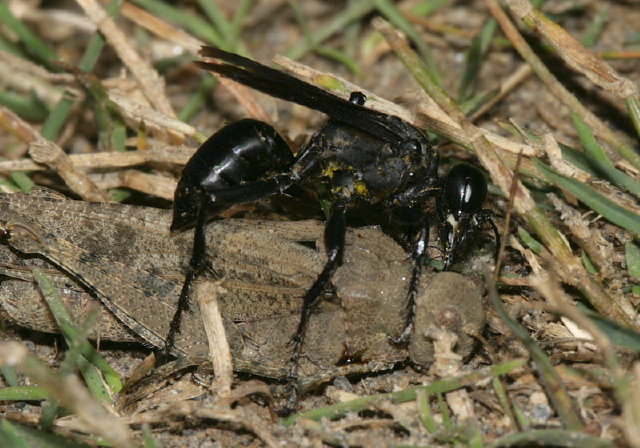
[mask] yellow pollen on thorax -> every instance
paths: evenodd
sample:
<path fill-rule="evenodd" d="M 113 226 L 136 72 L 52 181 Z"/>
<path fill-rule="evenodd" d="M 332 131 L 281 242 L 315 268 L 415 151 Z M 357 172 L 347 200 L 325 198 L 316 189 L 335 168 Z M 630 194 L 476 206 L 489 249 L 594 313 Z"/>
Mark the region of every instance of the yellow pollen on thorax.
<path fill-rule="evenodd" d="M 365 183 L 361 181 L 358 181 L 354 183 L 354 189 L 357 194 L 361 196 L 368 196 L 369 191 Z"/>

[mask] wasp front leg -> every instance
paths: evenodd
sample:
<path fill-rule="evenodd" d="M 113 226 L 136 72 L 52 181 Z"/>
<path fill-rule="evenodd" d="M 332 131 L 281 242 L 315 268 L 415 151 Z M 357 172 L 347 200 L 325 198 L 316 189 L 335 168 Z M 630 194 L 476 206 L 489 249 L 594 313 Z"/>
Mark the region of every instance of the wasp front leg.
<path fill-rule="evenodd" d="M 398 337 L 388 336 L 391 341 L 396 344 L 404 344 L 409 341 L 414 321 L 416 301 L 423 264 L 427 255 L 427 248 L 429 237 L 429 222 L 425 219 L 417 239 L 414 243 L 411 255 L 411 259 L 413 263 L 412 275 L 406 299 L 404 311 L 405 315 L 405 327 L 403 332 Z"/>
<path fill-rule="evenodd" d="M 332 207 L 330 215 L 325 228 L 324 239 L 327 260 L 322 271 L 303 299 L 301 318 L 295 335 L 292 341 L 293 347 L 291 358 L 291 366 L 288 378 L 289 400 L 288 409 L 291 410 L 295 405 L 297 398 L 296 388 L 297 378 L 297 370 L 301 347 L 311 314 L 322 300 L 333 275 L 338 267 L 342 262 L 345 249 L 346 223 L 345 212 L 345 204 L 341 201 L 337 201 Z"/>

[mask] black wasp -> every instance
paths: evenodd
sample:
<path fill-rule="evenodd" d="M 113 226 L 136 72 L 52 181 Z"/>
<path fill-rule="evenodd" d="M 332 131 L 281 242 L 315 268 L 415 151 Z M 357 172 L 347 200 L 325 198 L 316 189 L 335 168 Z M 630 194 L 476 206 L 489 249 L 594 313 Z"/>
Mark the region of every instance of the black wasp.
<path fill-rule="evenodd" d="M 307 323 L 314 308 L 323 298 L 334 271 L 341 262 L 345 244 L 346 213 L 365 210 L 368 224 L 379 224 L 404 245 L 414 264 L 406 315 L 406 329 L 402 335 L 389 335 L 397 343 L 406 342 L 412 325 L 414 298 L 426 252 L 431 216 L 435 207 L 445 246 L 445 270 L 456 259 L 471 232 L 484 221 L 490 222 L 498 239 L 498 233 L 489 211 L 481 209 L 487 193 L 486 181 L 479 170 L 467 164 L 457 165 L 442 180 L 438 176 L 439 157 L 424 132 L 399 118 L 364 108 L 366 98 L 361 92 L 354 92 L 348 101 L 298 79 L 245 58 L 213 47 L 202 47 L 200 54 L 219 62 L 196 62 L 198 66 L 270 95 L 323 112 L 330 117 L 326 123 L 295 156 L 272 126 L 254 119 L 245 119 L 226 126 L 203 143 L 184 168 L 175 195 L 172 232 L 195 226 L 194 248 L 178 306 L 165 347 L 170 350 L 179 331 L 182 309 L 188 309 L 189 288 L 196 274 L 205 264 L 205 226 L 207 219 L 236 204 L 250 202 L 285 192 L 294 184 L 317 193 L 332 203 L 326 225 L 324 239 L 328 258 L 323 270 L 304 298 L 300 323 L 294 339 L 290 380 L 294 380 L 301 343 Z"/>

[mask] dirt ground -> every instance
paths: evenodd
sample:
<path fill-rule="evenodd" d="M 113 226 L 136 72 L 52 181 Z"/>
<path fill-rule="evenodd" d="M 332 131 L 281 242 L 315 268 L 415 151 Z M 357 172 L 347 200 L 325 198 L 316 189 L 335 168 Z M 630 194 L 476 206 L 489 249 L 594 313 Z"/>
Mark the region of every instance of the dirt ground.
<path fill-rule="evenodd" d="M 638 347 L 638 268 L 631 265 L 629 245 L 640 236 L 602 215 L 570 191 L 523 170 L 522 180 L 547 219 L 561 231 L 579 265 L 589 257 L 590 274 L 564 273 L 575 262 L 562 258 L 523 211 L 510 205 L 509 192 L 497 186 L 493 171 L 468 148 L 437 138 L 442 170 L 462 160 L 484 168 L 492 177 L 487 207 L 493 210 L 501 233 L 510 214 L 509 234 L 502 258 L 497 293 L 507 312 L 533 342 L 527 342 L 502 319 L 486 295 L 487 326 L 479 331 L 477 348 L 466 362 L 447 374 L 436 368 L 423 371 L 407 362 L 390 371 L 338 379 L 300 398 L 298 412 L 304 415 L 289 426 L 275 411 L 285 402 L 282 397 L 266 398 L 261 379 L 238 373 L 231 398 L 216 398 L 187 371 L 132 397 L 123 392 L 113 413 L 127 426 L 136 444 L 143 445 L 145 430 L 160 447 L 287 446 L 640 446 L 633 398 L 639 396 L 636 359 Z M 366 1 L 299 2 L 299 21 L 291 2 L 267 0 L 252 2 L 236 34 L 239 47 L 264 64 L 317 38 L 316 50 L 302 51 L 297 60 L 317 70 L 333 74 L 415 113 L 427 107 L 418 83 L 374 27 L 381 14 L 373 6 L 326 37 L 323 31 L 341 21 L 347 9 Z M 540 137 L 551 136 L 555 142 L 584 151 L 568 107 L 528 66 L 498 26 L 482 54 L 467 97 L 503 90 L 487 109 L 471 118 L 475 127 L 537 149 Z M 186 121 L 208 136 L 225 124 L 250 115 L 224 84 L 205 91 L 202 85 L 206 75 L 191 63 L 198 57 L 171 41 L 172 33 L 145 30 L 140 24 L 141 13 L 130 10 L 114 22 L 147 66 L 155 68 L 164 81 L 167 102 L 174 111 L 182 111 L 200 90 L 206 93 L 198 110 Z M 579 41 L 591 34 L 599 18 L 605 19 L 590 49 L 635 87 L 640 79 L 640 10 L 634 1 L 550 0 L 540 10 Z M 492 18 L 486 1 L 448 1 L 425 18 L 413 9 L 436 2 L 395 2 L 403 16 L 392 24 L 409 23 L 431 52 L 446 91 L 456 100 L 474 39 Z M 540 35 L 513 19 L 543 64 L 616 138 L 638 153 L 638 136 L 624 101 L 572 69 Z M 93 1 L 10 1 L 6 3 L 16 17 L 57 52 L 68 63 L 76 67 L 93 33 L 92 23 L 81 6 Z M 81 169 L 109 199 L 126 196 L 126 202 L 170 209 L 180 165 L 153 162 L 131 167 L 106 166 Z M 361 398 L 397 392 L 447 379 L 450 375 L 466 375 L 520 358 L 528 361 L 500 377 L 487 374 L 444 393 L 420 392 L 411 399 L 379 399 L 337 418 L 305 416 L 305 412 Z M 292 141 L 302 142 L 327 119 L 320 113 L 249 91 L 252 98 L 268 112 L 271 123 Z M 54 141 L 69 154 L 91 154 L 100 150 L 93 102 L 78 100 Z M 107 45 L 92 72 L 105 88 L 159 111 L 161 107 L 137 86 L 118 52 Z M 54 370 L 60 366 L 67 349 L 62 337 L 26 330 L 8 322 L 3 339 L 19 341 Z M 142 344 L 105 343 L 99 351 L 123 379 L 152 351 Z M 488 227 L 477 235 L 458 271 L 479 276 L 492 265 L 493 235 Z M 36 427 L 42 408 L 40 401 L 0 402 L 0 418 Z M 46 162 L 47 169 L 29 172 L 32 181 L 77 198 L 87 196 L 69 184 L 55 162 Z M 91 80 L 46 76 L 33 72 L 44 83 L 42 99 L 52 109 L 64 85 L 81 92 Z M 615 198 L 640 220 L 638 198 L 595 177 L 584 182 Z M 2 157 L 18 161 L 30 154 L 28 139 L 0 131 Z M 83 433 L 82 422 L 72 415 L 56 419 L 55 431 L 93 447 L 97 443 Z M 638 183 L 638 167 L 614 151 L 612 141 L 594 131 L 616 167 Z M 605 313 L 594 303 L 584 279 L 590 279 L 624 311 Z M 617 321 L 619 325 L 593 330 L 593 320 L 572 314 L 575 302 Z M 152 142 L 176 143 L 184 133 L 167 134 L 161 124 L 147 124 L 145 136 Z M 4 58 L 0 78 L 8 91 L 24 93 Z M 126 113 L 128 146 L 139 146 L 141 126 Z M 200 2 L 190 1 L 178 8 L 204 20 Z M 20 38 L 0 19 L 0 36 L 17 43 Z M 180 28 L 177 17 L 151 11 L 152 16 Z M 330 56 L 332 50 L 354 63 L 356 73 Z M 217 2 L 230 23 L 236 11 L 228 2 Z M 15 179 L 1 164 L 5 192 Z M 43 117 L 24 118 L 36 130 L 42 130 Z M 523 159 L 550 161 L 550 155 L 539 152 Z M 545 247 L 538 252 L 526 237 L 530 234 Z M 194 135 L 187 135 L 186 146 L 198 147 Z M 1 120 L 5 130 L 11 121 L 4 113 Z M 30 72 L 29 68 L 18 66 L 13 73 Z M 21 374 L 22 386 L 34 381 Z M 429 122 L 418 113 L 417 124 Z M 377 1 L 379 11 L 388 3 Z M 604 263 L 594 258 L 593 247 Z"/>

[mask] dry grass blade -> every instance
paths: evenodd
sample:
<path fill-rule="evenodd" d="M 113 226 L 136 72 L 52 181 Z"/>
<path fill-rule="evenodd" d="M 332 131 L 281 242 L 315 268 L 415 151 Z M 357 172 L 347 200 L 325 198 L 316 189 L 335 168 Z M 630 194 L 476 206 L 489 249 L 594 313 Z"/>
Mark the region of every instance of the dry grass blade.
<path fill-rule="evenodd" d="M 220 291 L 223 291 L 223 281 L 214 283 L 212 282 L 203 282 L 196 285 L 195 290 L 195 295 L 199 304 L 205 326 L 205 330 L 207 334 L 215 376 L 215 380 L 211 385 L 211 391 L 218 396 L 223 398 L 229 395 L 233 381 L 233 365 L 231 353 L 227 339 L 217 296 Z"/>
<path fill-rule="evenodd" d="M 35 162 L 46 165 L 63 178 L 69 188 L 81 197 L 89 201 L 100 202 L 106 201 L 106 196 L 94 184 L 86 175 L 76 170 L 71 163 L 68 155 L 57 145 L 54 142 L 47 140 L 27 123 L 11 111 L 4 106 L 0 106 L 0 125 L 7 130 L 17 136 L 23 141 L 29 145 L 31 155 Z"/>
<path fill-rule="evenodd" d="M 534 9 L 529 0 L 510 0 L 508 4 L 513 13 L 526 23 L 530 23 L 554 48 L 568 65 L 582 73 L 592 82 L 618 97 L 622 99 L 638 95 L 638 89 L 635 84 L 615 71 L 612 67 L 583 46 L 567 32 L 552 22 L 538 10 Z"/>
<path fill-rule="evenodd" d="M 185 146 L 177 147 L 167 145 L 161 142 L 151 142 L 148 149 L 144 150 L 123 152 L 121 153 L 106 153 L 106 152 L 82 154 L 73 154 L 68 156 L 68 159 L 75 170 L 95 170 L 107 168 L 122 168 L 135 166 L 150 162 L 158 162 L 184 165 L 193 154 L 194 150 Z M 40 171 L 45 170 L 48 168 L 28 159 L 0 161 L 0 171 Z"/>

